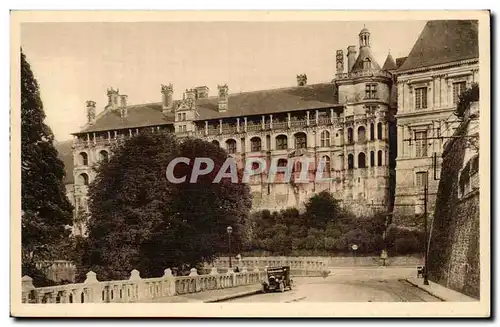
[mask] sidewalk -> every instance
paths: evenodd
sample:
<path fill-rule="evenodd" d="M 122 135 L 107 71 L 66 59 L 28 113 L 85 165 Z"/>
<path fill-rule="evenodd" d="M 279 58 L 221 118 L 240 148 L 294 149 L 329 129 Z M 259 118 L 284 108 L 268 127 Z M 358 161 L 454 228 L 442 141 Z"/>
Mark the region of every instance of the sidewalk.
<path fill-rule="evenodd" d="M 149 301 L 149 302 L 160 303 L 204 303 L 217 302 L 234 298 L 256 294 L 262 290 L 262 286 L 259 284 L 254 284 L 252 285 L 248 285 L 231 288 L 213 290 L 181 295 L 174 296 L 161 298 Z"/>
<path fill-rule="evenodd" d="M 429 285 L 423 285 L 423 278 L 408 278 L 405 280 L 414 286 L 419 288 L 425 291 L 435 297 L 443 301 L 450 302 L 477 302 L 478 300 L 463 294 L 459 292 L 455 291 L 433 282 L 429 280 Z"/>

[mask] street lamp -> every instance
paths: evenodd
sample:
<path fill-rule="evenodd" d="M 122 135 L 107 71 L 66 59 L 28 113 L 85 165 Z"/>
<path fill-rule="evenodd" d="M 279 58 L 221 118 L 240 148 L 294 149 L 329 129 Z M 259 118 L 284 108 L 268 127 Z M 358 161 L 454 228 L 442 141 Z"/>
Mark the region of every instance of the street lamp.
<path fill-rule="evenodd" d="M 229 268 L 232 268 L 231 255 L 231 238 L 232 230 L 233 230 L 231 226 L 228 226 L 227 228 L 228 240 L 229 248 L 228 246 L 229 252 Z"/>

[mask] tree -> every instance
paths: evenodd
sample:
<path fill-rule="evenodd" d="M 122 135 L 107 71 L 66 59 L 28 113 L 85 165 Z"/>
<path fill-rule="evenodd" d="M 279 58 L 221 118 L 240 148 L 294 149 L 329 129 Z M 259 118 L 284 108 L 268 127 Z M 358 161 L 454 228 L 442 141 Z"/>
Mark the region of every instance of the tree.
<path fill-rule="evenodd" d="M 308 226 L 323 229 L 325 228 L 328 222 L 334 221 L 340 216 L 341 212 L 339 201 L 334 198 L 332 194 L 326 191 L 323 191 L 319 193 L 314 195 L 307 201 L 305 205 L 306 211 L 306 217 L 308 221 Z"/>
<path fill-rule="evenodd" d="M 165 268 L 189 269 L 204 261 L 210 261 L 218 253 L 227 252 L 228 246 L 226 229 L 229 225 L 233 227 L 232 239 L 233 249 L 238 251 L 247 240 L 248 215 L 251 205 L 249 186 L 242 183 L 233 183 L 226 177 L 219 183 L 213 183 L 215 176 L 228 156 L 224 150 L 208 142 L 197 139 L 187 139 L 180 142 L 170 133 L 147 133 L 137 135 L 114 148 L 110 160 L 97 167 L 97 175 L 89 188 L 89 200 L 90 218 L 88 224 L 88 252 L 86 256 L 86 265 L 104 279 L 127 279 L 131 270 L 138 269 L 143 277 L 161 276 Z M 189 183 L 194 160 L 190 160 L 190 165 L 180 164 L 175 166 L 174 177 L 186 176 L 186 182 L 175 184 L 166 178 L 167 165 L 176 157 L 210 157 L 216 165 L 211 173 L 198 177 L 197 183 Z"/>
<path fill-rule="evenodd" d="M 70 234 L 69 226 L 72 222 L 72 206 L 66 196 L 63 180 L 65 174 L 63 162 L 58 157 L 58 153 L 54 146 L 54 136 L 50 128 L 44 123 L 45 115 L 38 85 L 24 54 L 21 50 L 21 200 L 22 212 L 21 216 L 22 228 L 22 275 L 38 275 L 35 264 L 45 260 L 60 259 L 57 246 L 66 240 Z"/>
<path fill-rule="evenodd" d="M 473 83 L 471 87 L 467 89 L 459 95 L 459 100 L 457 104 L 457 107 L 454 113 L 459 119 L 463 119 L 465 111 L 469 108 L 472 102 L 479 101 L 479 86 L 477 83 Z"/>

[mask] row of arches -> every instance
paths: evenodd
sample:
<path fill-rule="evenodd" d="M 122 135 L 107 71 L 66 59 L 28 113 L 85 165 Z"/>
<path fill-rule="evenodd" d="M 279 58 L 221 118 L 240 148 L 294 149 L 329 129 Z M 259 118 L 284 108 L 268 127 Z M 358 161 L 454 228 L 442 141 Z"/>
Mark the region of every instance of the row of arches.
<path fill-rule="evenodd" d="M 294 148 L 297 149 L 307 148 L 307 134 L 303 132 L 299 132 L 294 135 Z M 275 150 L 284 150 L 288 149 L 288 136 L 281 134 L 275 137 Z M 255 136 L 250 139 L 250 146 L 251 152 L 257 152 L 262 151 L 262 138 Z M 230 154 L 234 154 L 237 150 L 236 145 L 237 144 L 235 139 L 229 139 L 225 141 L 225 148 Z M 329 141 L 330 133 L 327 131 L 323 131 L 321 134 L 321 138 L 325 140 L 328 139 L 328 146 L 330 145 Z M 212 143 L 220 147 L 220 142 L 216 140 L 213 140 Z"/>
<path fill-rule="evenodd" d="M 89 161 L 88 154 L 85 152 L 80 152 L 79 155 L 79 165 L 87 166 L 89 165 Z M 99 161 L 106 162 L 110 161 L 109 160 L 109 153 L 105 150 L 101 150 L 99 153 Z"/>
<path fill-rule="evenodd" d="M 366 130 L 364 126 L 359 126 L 357 132 L 358 137 L 356 141 L 361 142 L 367 141 L 366 134 Z M 349 144 L 354 143 L 354 131 L 352 127 L 347 128 L 347 134 L 348 142 Z M 382 138 L 383 140 L 383 125 L 380 121 L 378 124 L 377 122 L 377 139 L 381 140 Z M 375 138 L 375 127 L 374 123 L 370 123 L 370 136 L 369 140 L 374 142 Z"/>
<path fill-rule="evenodd" d="M 384 151 L 380 150 L 377 152 L 377 156 L 376 165 L 375 164 L 375 153 L 374 151 L 370 151 L 370 167 L 381 166 L 383 165 L 383 152 Z M 364 152 L 360 152 L 358 155 L 357 168 L 367 168 L 366 156 Z M 352 154 L 348 154 L 348 169 L 354 169 L 354 155 Z"/>

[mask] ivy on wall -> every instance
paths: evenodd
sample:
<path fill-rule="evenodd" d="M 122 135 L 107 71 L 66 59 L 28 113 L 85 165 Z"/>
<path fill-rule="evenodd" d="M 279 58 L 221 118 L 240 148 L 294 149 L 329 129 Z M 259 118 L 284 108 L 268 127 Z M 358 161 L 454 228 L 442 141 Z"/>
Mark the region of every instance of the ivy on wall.
<path fill-rule="evenodd" d="M 470 107 L 471 103 L 474 102 L 479 101 L 479 86 L 477 83 L 473 83 L 471 87 L 467 89 L 461 94 L 460 93 L 458 104 L 457 102 L 457 107 L 454 113 L 461 121 L 464 117 L 464 114 L 466 110 Z"/>

